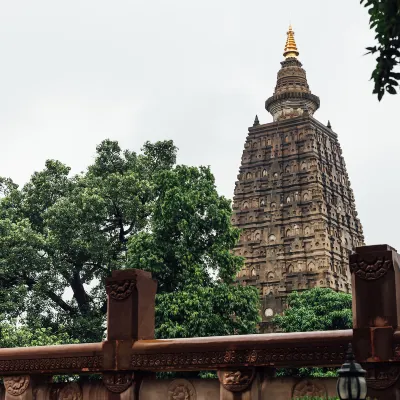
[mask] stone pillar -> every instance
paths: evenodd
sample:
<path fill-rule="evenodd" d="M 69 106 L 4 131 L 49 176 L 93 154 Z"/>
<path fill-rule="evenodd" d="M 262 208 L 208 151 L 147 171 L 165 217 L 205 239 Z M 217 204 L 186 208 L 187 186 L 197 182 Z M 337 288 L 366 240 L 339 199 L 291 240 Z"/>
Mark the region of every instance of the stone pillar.
<path fill-rule="evenodd" d="M 362 363 L 367 372 L 368 394 L 373 398 L 389 400 L 399 398 L 399 383 L 398 378 L 400 374 L 399 363 L 393 362 L 396 358 L 395 353 L 394 333 L 400 326 L 400 280 L 399 257 L 395 249 L 387 245 L 358 247 L 355 253 L 350 256 L 350 270 L 352 274 L 353 314 L 353 348 L 357 361 Z"/>
<path fill-rule="evenodd" d="M 129 340 L 154 339 L 155 310 L 155 299 L 157 284 L 155 280 L 153 280 L 150 272 L 134 269 L 121 270 L 113 271 L 111 277 L 106 280 L 106 288 L 108 299 L 108 309 L 107 340 Z"/>
<path fill-rule="evenodd" d="M 108 392 L 108 399 L 112 400 L 132 398 L 136 400 L 143 374 L 133 374 L 129 372 L 131 356 L 131 349 L 134 341 L 141 340 L 154 339 L 155 323 L 155 297 L 158 283 L 152 279 L 151 273 L 135 269 L 113 271 L 111 277 L 106 280 L 106 288 L 108 300 L 107 331 L 107 340 L 105 347 L 111 348 L 115 355 L 114 362 L 111 369 L 124 371 L 106 374 L 103 375 L 103 382 Z"/>

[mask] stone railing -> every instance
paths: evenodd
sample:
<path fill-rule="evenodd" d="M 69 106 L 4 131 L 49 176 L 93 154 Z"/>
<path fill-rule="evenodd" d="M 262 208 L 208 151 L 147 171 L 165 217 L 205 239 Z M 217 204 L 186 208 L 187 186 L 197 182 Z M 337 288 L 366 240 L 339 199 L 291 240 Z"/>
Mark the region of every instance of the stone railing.
<path fill-rule="evenodd" d="M 400 276 L 397 252 L 387 246 L 370 246 L 357 249 L 357 253 L 351 256 L 350 267 L 352 272 L 354 330 L 300 333 L 274 334 L 159 340 L 154 340 L 154 322 L 156 283 L 148 272 L 137 270 L 115 271 L 106 283 L 108 299 L 108 316 L 107 340 L 102 343 L 6 349 L 0 349 L 0 373 L 3 377 L 4 387 L 0 399 L 48 399 L 77 400 L 84 399 L 191 400 L 286 399 L 308 395 L 322 396 L 335 396 L 335 379 L 317 380 L 278 379 L 274 376 L 276 368 L 309 366 L 338 367 L 343 363 L 348 344 L 352 342 L 358 359 L 368 371 L 369 395 L 374 398 L 389 400 L 398 398 L 400 391 L 400 333 L 397 329 L 400 313 Z M 190 376 L 191 371 L 207 371 L 216 371 L 219 379 L 155 379 L 155 372 L 184 372 Z M 79 381 L 67 383 L 51 383 L 54 375 L 80 375 Z"/>

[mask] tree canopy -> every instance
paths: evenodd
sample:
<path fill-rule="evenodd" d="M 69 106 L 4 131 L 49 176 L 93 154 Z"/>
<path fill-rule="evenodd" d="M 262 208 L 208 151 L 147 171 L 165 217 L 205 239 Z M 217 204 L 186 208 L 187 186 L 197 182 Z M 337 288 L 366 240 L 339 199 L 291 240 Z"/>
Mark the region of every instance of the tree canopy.
<path fill-rule="evenodd" d="M 255 332 L 258 315 L 258 295 L 256 289 L 232 286 L 235 275 L 242 267 L 242 258 L 234 255 L 231 250 L 239 238 L 239 231 L 230 225 L 231 209 L 230 202 L 216 192 L 214 179 L 209 169 L 202 167 L 198 168 L 182 166 L 160 173 L 154 182 L 157 197 L 149 229 L 141 232 L 130 239 L 128 257 L 132 266 L 151 271 L 159 283 L 159 292 L 157 300 L 157 333 L 159 337 L 182 337 L 216 335 L 223 335 Z"/>
<path fill-rule="evenodd" d="M 340 292 L 336 292 L 328 288 L 315 288 L 300 292 L 292 292 L 288 297 L 288 309 L 282 314 L 277 314 L 273 320 L 274 325 L 285 332 L 296 332 L 317 331 L 347 329 L 352 329 L 352 298 L 350 294 Z"/>
<path fill-rule="evenodd" d="M 258 319 L 258 295 L 254 289 L 234 286 L 232 280 L 244 261 L 230 252 L 239 237 L 239 231 L 230 225 L 231 209 L 229 201 L 217 193 L 213 176 L 209 168 L 176 165 L 177 150 L 172 141 L 145 143 L 141 153 L 123 151 L 116 141 L 104 140 L 97 148 L 95 160 L 83 174 L 71 175 L 69 167 L 56 160 L 47 160 L 44 170 L 34 173 L 28 183 L 20 188 L 9 178 L 0 178 L 0 313 L 5 321 L 20 317 L 29 329 L 50 329 L 52 333 L 64 332 L 73 340 L 84 342 L 99 341 L 104 337 L 106 303 L 104 280 L 113 270 L 128 267 L 150 270 L 159 282 L 156 311 L 157 333 L 158 337 L 211 335 L 255 332 Z"/>
<path fill-rule="evenodd" d="M 386 91 L 391 94 L 397 94 L 396 88 L 400 79 L 400 72 L 397 67 L 400 65 L 400 4 L 399 0 L 361 0 L 360 3 L 366 7 L 370 16 L 370 28 L 374 30 L 376 34 L 375 38 L 379 44 L 367 48 L 369 53 L 379 55 L 376 59 L 376 65 L 371 78 L 374 82 L 374 88 L 373 93 L 377 94 L 379 100 L 381 100 Z"/>
<path fill-rule="evenodd" d="M 67 333 L 62 331 L 54 332 L 51 328 L 37 327 L 33 327 L 24 325 L 20 325 L 15 321 L 3 322 L 0 323 L 0 348 L 24 347 L 49 345 L 70 344 L 76 343 L 79 341 L 70 338 Z"/>

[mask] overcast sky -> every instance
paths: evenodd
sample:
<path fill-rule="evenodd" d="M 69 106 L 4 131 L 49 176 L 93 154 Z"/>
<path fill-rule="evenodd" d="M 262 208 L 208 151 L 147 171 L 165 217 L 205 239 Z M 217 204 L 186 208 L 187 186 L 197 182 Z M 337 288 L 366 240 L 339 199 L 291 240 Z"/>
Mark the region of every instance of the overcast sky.
<path fill-rule="evenodd" d="M 117 139 L 125 149 L 139 150 L 145 140 L 173 139 L 179 148 L 179 162 L 194 165 L 210 165 L 216 177 L 219 192 L 231 198 L 247 131 L 257 113 L 262 124 L 272 120 L 264 108 L 264 101 L 272 94 L 279 68 L 289 22 L 293 24 L 300 53 L 312 92 L 321 98 L 321 108 L 314 116 L 324 123 L 329 119 L 339 136 L 368 244 L 388 243 L 400 250 L 399 217 L 397 211 L 399 196 L 400 97 L 386 95 L 380 104 L 372 93 L 372 84 L 369 80 L 374 64 L 372 56 L 363 56 L 366 47 L 373 43 L 373 33 L 368 30 L 368 14 L 357 0 L 287 0 L 283 1 L 259 0 L 172 0 L 168 1 L 110 0 L 0 0 L 0 134 L 1 142 L 0 175 L 11 177 L 18 183 L 23 184 L 34 171 L 42 168 L 46 159 L 58 159 L 71 166 L 74 172 L 82 171 L 93 159 L 96 145 L 106 138 Z"/>

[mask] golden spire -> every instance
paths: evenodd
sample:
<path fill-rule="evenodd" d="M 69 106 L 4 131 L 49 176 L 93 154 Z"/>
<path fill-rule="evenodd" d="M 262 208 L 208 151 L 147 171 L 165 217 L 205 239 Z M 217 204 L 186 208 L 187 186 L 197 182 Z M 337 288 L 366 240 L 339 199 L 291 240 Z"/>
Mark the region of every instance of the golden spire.
<path fill-rule="evenodd" d="M 294 33 L 291 25 L 289 25 L 289 29 L 287 33 L 287 39 L 283 55 L 284 55 L 285 58 L 295 57 L 296 59 L 299 54 L 296 43 L 294 37 Z"/>

